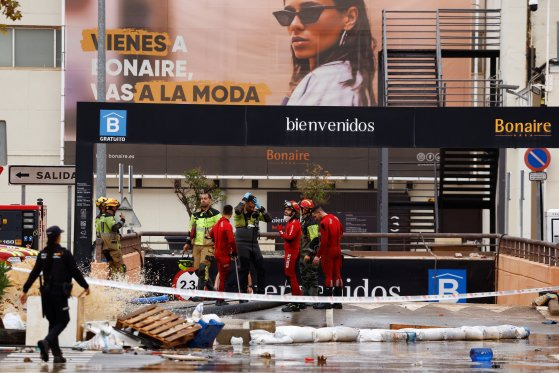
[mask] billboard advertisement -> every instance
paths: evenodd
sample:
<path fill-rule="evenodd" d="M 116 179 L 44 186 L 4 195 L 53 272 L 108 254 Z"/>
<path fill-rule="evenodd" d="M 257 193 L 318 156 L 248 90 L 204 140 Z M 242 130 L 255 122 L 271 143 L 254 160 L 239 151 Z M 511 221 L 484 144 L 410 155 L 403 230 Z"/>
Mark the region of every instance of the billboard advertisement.
<path fill-rule="evenodd" d="M 388 0 L 317 0 L 312 2 L 295 0 L 231 0 L 223 1 L 173 0 L 115 0 L 106 2 L 106 99 L 110 102 L 181 104 L 354 106 L 377 106 L 377 56 L 381 41 L 382 10 L 432 10 L 449 6 L 444 0 L 408 0 L 396 2 Z M 146 174 L 180 174 L 183 170 L 200 165 L 199 154 L 205 154 L 213 157 L 223 155 L 218 166 L 209 165 L 208 173 L 223 174 L 257 174 L 262 171 L 272 175 L 286 175 L 284 153 L 290 162 L 288 174 L 302 174 L 309 163 L 319 162 L 327 169 L 336 169 L 341 160 L 318 149 L 272 148 L 174 148 L 161 145 L 145 149 L 135 145 L 125 146 L 109 144 L 108 149 L 108 173 L 114 172 L 118 163 L 133 164 L 136 172 Z M 67 0 L 66 4 L 65 129 L 66 163 L 73 163 L 76 129 L 76 102 L 96 100 L 97 62 L 97 0 Z M 367 157 L 368 162 L 346 162 L 346 175 L 366 175 L 372 173 L 368 164 L 371 158 L 365 149 L 357 158 Z M 184 118 L 184 131 L 207 131 L 208 138 L 212 136 L 211 125 L 207 126 Z M 402 151 L 399 157 L 412 162 L 422 158 L 420 154 L 436 153 L 435 148 L 422 151 Z M 250 164 L 254 159 L 259 160 L 258 171 L 246 171 L 238 165 Z M 466 74 L 470 69 L 467 62 L 457 62 L 453 69 Z M 467 0 L 455 0 L 452 7 L 471 8 L 471 2 Z"/>

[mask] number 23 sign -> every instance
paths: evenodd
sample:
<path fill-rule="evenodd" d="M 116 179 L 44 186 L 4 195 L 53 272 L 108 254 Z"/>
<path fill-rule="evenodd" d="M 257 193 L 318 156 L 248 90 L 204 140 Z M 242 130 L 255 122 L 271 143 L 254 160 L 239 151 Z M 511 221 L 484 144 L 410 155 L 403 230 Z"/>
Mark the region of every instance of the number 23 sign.
<path fill-rule="evenodd" d="M 190 271 L 181 270 L 174 276 L 172 284 L 174 288 L 185 290 L 194 290 L 197 288 L 198 278 L 191 267 Z M 185 300 L 184 298 L 178 295 L 175 295 L 175 298 L 179 300 Z"/>

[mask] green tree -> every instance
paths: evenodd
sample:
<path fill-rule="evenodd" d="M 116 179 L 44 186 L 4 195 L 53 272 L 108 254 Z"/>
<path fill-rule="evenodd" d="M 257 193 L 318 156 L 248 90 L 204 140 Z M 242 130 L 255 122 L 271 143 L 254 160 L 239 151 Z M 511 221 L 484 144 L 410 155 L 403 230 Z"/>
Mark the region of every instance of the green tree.
<path fill-rule="evenodd" d="M 22 19 L 22 14 L 20 10 L 20 6 L 19 1 L 15 0 L 0 0 L 0 11 L 3 16 L 7 19 L 14 21 Z M 6 29 L 6 25 L 0 23 L 0 31 L 4 32 Z"/>
<path fill-rule="evenodd" d="M 334 188 L 334 182 L 330 179 L 332 175 L 319 164 L 310 164 L 306 169 L 304 178 L 297 183 L 298 189 L 302 196 L 302 198 L 310 198 L 318 205 L 327 203 Z"/>
<path fill-rule="evenodd" d="M 7 275 L 7 273 L 10 269 L 6 262 L 0 262 L 0 300 L 1 300 L 7 288 L 11 286 L 10 281 Z"/>
<path fill-rule="evenodd" d="M 174 191 L 178 198 L 185 207 L 190 217 L 200 206 L 200 195 L 204 193 L 211 193 L 212 199 L 214 204 L 224 199 L 224 194 L 222 190 L 220 190 L 214 182 L 206 177 L 204 171 L 200 168 L 194 168 L 184 172 L 185 180 L 175 179 L 174 182 Z"/>

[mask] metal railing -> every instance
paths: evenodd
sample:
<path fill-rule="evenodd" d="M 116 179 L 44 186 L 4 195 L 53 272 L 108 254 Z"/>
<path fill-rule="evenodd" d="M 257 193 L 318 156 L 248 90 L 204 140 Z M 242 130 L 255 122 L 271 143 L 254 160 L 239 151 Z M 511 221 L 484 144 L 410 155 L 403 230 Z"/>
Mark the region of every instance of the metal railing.
<path fill-rule="evenodd" d="M 443 80 L 443 71 L 442 51 L 463 50 L 479 51 L 490 50 L 498 50 L 500 46 L 501 20 L 500 9 L 441 9 L 433 11 L 397 11 L 383 10 L 382 17 L 382 41 L 384 88 L 383 103 L 385 107 L 389 105 L 388 95 L 388 51 L 406 51 L 410 50 L 434 53 L 436 78 L 414 78 L 412 83 L 436 83 L 437 101 L 439 107 L 446 106 L 502 106 L 503 94 L 494 88 L 500 86 L 502 82 L 496 79 Z M 399 79 L 390 77 L 391 82 L 409 80 L 410 78 Z M 490 88 L 499 93 L 487 93 Z M 482 84 L 481 91 L 477 85 Z M 428 96 L 424 99 L 429 101 Z"/>
<path fill-rule="evenodd" d="M 508 236 L 503 236 L 499 242 L 499 253 L 509 255 L 552 266 L 559 266 L 559 245 L 549 242 L 532 240 L 528 239 Z"/>

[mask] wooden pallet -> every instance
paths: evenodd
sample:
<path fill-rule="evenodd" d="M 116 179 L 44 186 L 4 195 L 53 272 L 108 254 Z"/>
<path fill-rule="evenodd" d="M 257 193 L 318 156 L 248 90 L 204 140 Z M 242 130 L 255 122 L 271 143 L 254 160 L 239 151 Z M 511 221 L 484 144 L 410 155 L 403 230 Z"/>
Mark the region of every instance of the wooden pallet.
<path fill-rule="evenodd" d="M 131 328 L 137 331 L 143 335 L 156 341 L 164 348 L 170 348 L 183 345 L 194 338 L 195 334 L 202 327 L 198 324 L 194 323 L 190 323 L 181 317 L 169 311 L 154 305 L 149 305 L 129 314 L 122 316 L 117 319 L 116 328 L 119 329 Z"/>

